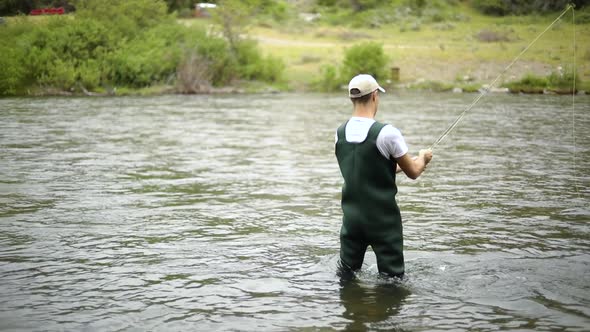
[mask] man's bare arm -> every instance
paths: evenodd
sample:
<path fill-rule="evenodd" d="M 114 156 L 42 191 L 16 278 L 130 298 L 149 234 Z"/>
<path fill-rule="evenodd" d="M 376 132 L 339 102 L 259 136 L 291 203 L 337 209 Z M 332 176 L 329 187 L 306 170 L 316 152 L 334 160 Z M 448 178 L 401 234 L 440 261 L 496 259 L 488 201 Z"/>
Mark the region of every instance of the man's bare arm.
<path fill-rule="evenodd" d="M 432 150 L 421 150 L 418 157 L 412 158 L 408 153 L 396 159 L 398 164 L 396 171 L 401 170 L 411 179 L 417 179 L 423 172 L 427 164 L 431 161 L 432 157 Z"/>

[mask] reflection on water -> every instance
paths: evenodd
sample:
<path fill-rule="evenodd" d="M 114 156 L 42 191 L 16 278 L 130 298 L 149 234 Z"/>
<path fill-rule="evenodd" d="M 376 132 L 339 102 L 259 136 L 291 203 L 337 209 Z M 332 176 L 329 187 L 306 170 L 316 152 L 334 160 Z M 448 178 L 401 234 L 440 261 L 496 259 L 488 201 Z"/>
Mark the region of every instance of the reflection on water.
<path fill-rule="evenodd" d="M 586 331 L 590 325 L 590 256 L 590 204 L 590 98 L 578 97 L 575 120 L 572 124 L 571 97 L 488 95 L 435 150 L 434 161 L 419 181 L 400 179 L 398 201 L 404 222 L 406 277 L 399 285 L 379 279 L 372 251 L 356 281 L 342 286 L 336 273 L 341 212 L 339 204 L 341 180 L 333 149 L 334 129 L 350 115 L 351 103 L 340 95 L 251 95 L 243 96 L 166 96 L 146 98 L 62 98 L 0 99 L 0 330 L 211 330 L 236 331 L 334 330 L 482 330 Z M 390 93 L 381 98 L 378 118 L 400 127 L 413 153 L 431 143 L 472 99 L 473 95 L 397 95 Z M 574 157 L 573 128 L 577 134 Z"/>
<path fill-rule="evenodd" d="M 340 300 L 345 310 L 342 316 L 350 321 L 344 330 L 351 331 L 365 331 L 369 329 L 369 324 L 382 322 L 388 319 L 395 320 L 395 316 L 399 313 L 404 300 L 410 295 L 410 290 L 400 282 L 386 282 L 382 281 L 375 284 L 364 284 L 358 280 L 350 280 L 346 281 L 341 281 L 340 296 Z M 387 328 L 391 331 L 396 329 L 395 325 L 386 324 Z M 371 328 L 378 328 L 378 324 Z"/>

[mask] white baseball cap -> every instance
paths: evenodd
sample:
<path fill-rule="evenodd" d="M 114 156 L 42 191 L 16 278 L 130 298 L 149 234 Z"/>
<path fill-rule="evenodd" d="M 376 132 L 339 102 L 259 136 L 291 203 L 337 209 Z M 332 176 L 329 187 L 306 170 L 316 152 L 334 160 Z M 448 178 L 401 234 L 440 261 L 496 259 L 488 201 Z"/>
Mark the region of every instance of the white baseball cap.
<path fill-rule="evenodd" d="M 383 92 L 385 91 L 377 82 L 373 76 L 366 74 L 361 74 L 352 78 L 348 86 L 349 96 L 351 98 L 358 98 L 373 92 L 376 90 Z M 352 89 L 358 89 L 359 92 L 353 93 Z"/>

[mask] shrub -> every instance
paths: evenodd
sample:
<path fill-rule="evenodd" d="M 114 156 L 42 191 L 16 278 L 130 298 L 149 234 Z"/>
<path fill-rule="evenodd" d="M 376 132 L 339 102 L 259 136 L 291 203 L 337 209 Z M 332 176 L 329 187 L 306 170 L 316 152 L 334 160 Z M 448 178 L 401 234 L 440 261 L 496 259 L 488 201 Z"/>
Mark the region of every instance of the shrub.
<path fill-rule="evenodd" d="M 19 89 L 23 87 L 26 73 L 25 69 L 21 61 L 25 55 L 24 51 L 22 49 L 4 45 L 0 45 L 0 64 L 0 83 L 0 95 L 13 95 L 17 93 Z"/>
<path fill-rule="evenodd" d="M 239 65 L 238 72 L 240 78 L 250 80 L 257 80 L 271 82 L 275 82 L 279 79 L 284 68 L 284 65 L 280 59 L 262 55 L 255 41 L 249 40 L 243 40 L 238 42 L 235 48 L 238 65 Z"/>
<path fill-rule="evenodd" d="M 483 13 L 487 15 L 503 16 L 509 13 L 510 9 L 507 1 L 501 0 L 473 0 L 473 5 Z"/>
<path fill-rule="evenodd" d="M 586 24 L 590 23 L 590 7 L 584 7 L 583 9 L 576 11 L 575 18 L 576 25 L 577 24 Z"/>
<path fill-rule="evenodd" d="M 207 34 L 203 29 L 189 28 L 170 20 L 161 1 L 150 0 L 108 1 L 89 0 L 80 4 L 79 15 L 46 17 L 41 20 L 21 19 L 17 18 L 0 27 L 0 81 L 0 95 L 13 94 L 33 86 L 64 90 L 81 89 L 92 90 L 104 85 L 115 85 L 122 87 L 142 88 L 158 83 L 169 83 L 179 76 L 183 81 L 179 83 L 189 86 L 197 74 L 210 84 L 217 86 L 229 83 L 235 79 L 258 80 L 272 82 L 280 80 L 284 65 L 280 59 L 263 55 L 255 42 L 238 42 L 234 48 L 222 37 Z M 108 16 L 110 12 L 100 5 L 112 9 L 113 17 Z M 195 87 L 184 89 L 190 92 Z M 201 71 L 206 66 L 206 72 Z"/>
<path fill-rule="evenodd" d="M 476 37 L 479 41 L 484 42 L 507 42 L 511 41 L 507 33 L 500 32 L 484 29 L 476 33 Z"/>
<path fill-rule="evenodd" d="M 537 76 L 531 73 L 527 74 L 521 79 L 517 81 L 509 82 L 502 85 L 507 88 L 512 92 L 515 93 L 521 92 L 528 93 L 542 93 L 544 89 L 548 87 L 548 82 L 546 78 Z"/>
<path fill-rule="evenodd" d="M 193 51 L 199 54 L 201 60 L 207 62 L 210 70 L 211 83 L 215 86 L 219 86 L 229 83 L 234 79 L 238 77 L 238 65 L 235 59 L 231 54 L 228 42 L 221 38 L 217 37 L 207 36 L 205 32 L 201 30 L 192 31 L 188 38 L 192 41 L 187 44 L 189 52 Z"/>
<path fill-rule="evenodd" d="M 110 71 L 109 77 L 114 83 L 136 87 L 144 87 L 163 80 L 174 74 L 181 58 L 181 51 L 177 44 L 177 40 L 185 40 L 185 32 L 180 25 L 173 24 L 162 24 L 144 32 L 131 41 L 123 43 L 120 48 L 109 56 Z"/>
<path fill-rule="evenodd" d="M 454 86 L 451 84 L 438 81 L 422 81 L 413 84 L 408 87 L 411 89 L 422 90 L 426 90 L 434 92 L 447 92 L 452 90 Z"/>
<path fill-rule="evenodd" d="M 576 70 L 570 66 L 566 66 L 565 68 L 558 68 L 558 70 L 552 72 L 547 78 L 548 85 L 550 88 L 561 89 L 569 89 L 573 88 L 575 79 L 575 85 L 579 86 L 580 80 Z"/>
<path fill-rule="evenodd" d="M 572 90 L 574 83 L 574 75 L 576 86 L 579 86 L 580 80 L 576 70 L 570 67 L 564 67 L 552 72 L 551 74 L 545 77 L 542 77 L 531 74 L 527 74 L 521 80 L 506 83 L 502 86 L 509 88 L 511 92 L 542 93 L 545 89 L 561 92 L 567 92 Z"/>
<path fill-rule="evenodd" d="M 58 58 L 53 58 L 50 62 L 46 63 L 47 68 L 42 72 L 38 74 L 37 81 L 41 86 L 57 88 L 63 90 L 71 90 L 75 87 L 76 81 L 76 70 L 68 63 Z"/>
<path fill-rule="evenodd" d="M 497 16 L 512 15 L 526 15 L 532 13 L 544 13 L 564 10 L 568 4 L 573 3 L 579 8 L 588 4 L 588 0 L 550 0 L 552 1 L 540 0 L 472 0 L 473 6 L 485 14 Z"/>
<path fill-rule="evenodd" d="M 382 44 L 371 42 L 366 42 L 353 46 L 345 52 L 341 73 L 345 81 L 361 73 L 373 75 L 377 80 L 386 78 L 386 66 L 388 59 L 384 52 Z"/>
<path fill-rule="evenodd" d="M 318 91 L 325 92 L 331 92 L 339 90 L 340 86 L 344 83 L 338 74 L 337 68 L 332 65 L 323 65 L 321 69 L 320 79 L 314 83 Z"/>
<path fill-rule="evenodd" d="M 78 19 L 74 25 L 70 18 L 55 17 L 48 20 L 47 26 L 33 26 L 30 34 L 27 49 L 27 55 L 24 60 L 24 65 L 28 68 L 30 77 L 40 85 L 69 90 L 79 83 L 91 88 L 98 86 L 105 75 L 103 63 L 104 56 L 115 48 L 115 42 L 111 38 L 106 27 L 99 22 L 89 19 Z"/>
<path fill-rule="evenodd" d="M 209 68 L 209 61 L 197 52 L 194 50 L 187 51 L 177 70 L 177 90 L 181 93 L 205 93 L 209 91 L 211 86 L 212 76 L 211 70 Z"/>
<path fill-rule="evenodd" d="M 31 28 L 22 18 L 17 18 L 9 23 L 0 25 L 0 95 L 12 95 L 17 93 L 25 84 L 28 72 L 23 60 L 27 54 L 26 46 L 28 43 L 28 39 L 27 35 L 30 34 Z"/>
<path fill-rule="evenodd" d="M 103 23 L 110 27 L 110 33 L 115 34 L 117 38 L 130 38 L 141 32 L 142 30 L 151 28 L 159 24 L 172 21 L 172 17 L 167 14 L 167 6 L 164 1 L 152 0 L 127 0 L 123 1 L 117 0 L 85 0 L 76 2 L 76 17 L 90 19 Z"/>

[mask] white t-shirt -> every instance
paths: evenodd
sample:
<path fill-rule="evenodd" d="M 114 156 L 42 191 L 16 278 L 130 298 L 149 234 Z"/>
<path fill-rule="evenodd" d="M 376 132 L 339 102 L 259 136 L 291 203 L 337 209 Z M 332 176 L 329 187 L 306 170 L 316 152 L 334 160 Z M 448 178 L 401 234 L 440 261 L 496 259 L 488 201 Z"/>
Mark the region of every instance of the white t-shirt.
<path fill-rule="evenodd" d="M 404 155 L 408 152 L 408 147 L 400 131 L 396 128 L 390 125 L 386 125 L 381 130 L 377 138 L 376 145 L 381 154 L 388 159 L 392 157 L 396 159 Z M 346 126 L 345 131 L 346 141 L 352 143 L 362 143 L 367 137 L 369 130 L 375 121 L 374 119 L 359 117 L 351 117 Z M 336 132 L 335 141 L 336 143 L 338 139 L 338 135 Z"/>

